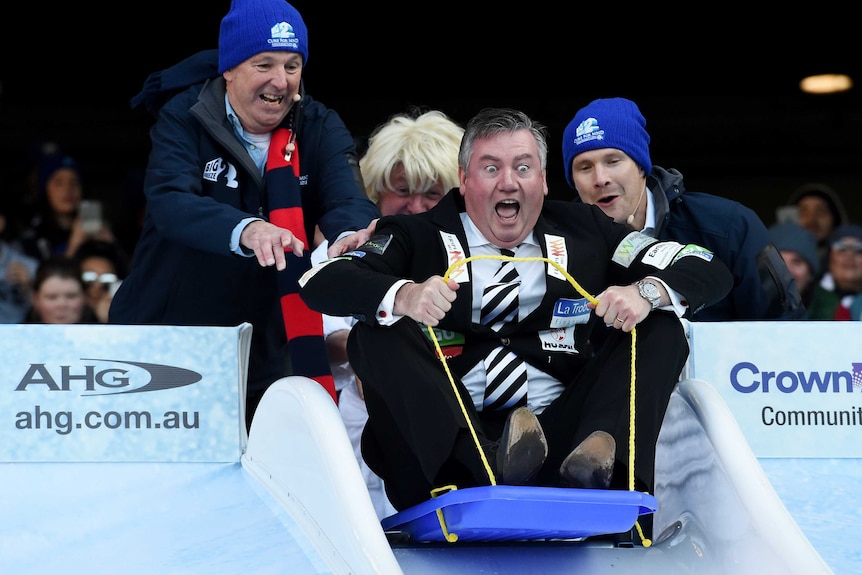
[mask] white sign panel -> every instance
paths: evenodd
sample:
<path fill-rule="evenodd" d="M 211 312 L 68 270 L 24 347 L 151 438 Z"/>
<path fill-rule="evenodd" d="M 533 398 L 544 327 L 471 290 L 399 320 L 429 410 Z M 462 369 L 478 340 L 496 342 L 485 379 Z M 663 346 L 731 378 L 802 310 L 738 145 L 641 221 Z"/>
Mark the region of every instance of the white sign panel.
<path fill-rule="evenodd" d="M 40 325 L 0 324 L 3 345 L 0 352 L 0 462 L 171 462 L 237 462 L 245 445 L 244 382 L 251 326 L 247 324 L 233 328 L 205 327 L 93 325 Z"/>
<path fill-rule="evenodd" d="M 729 407 L 757 457 L 780 457 L 857 458 L 862 456 L 862 322 L 795 321 L 781 322 L 698 322 L 690 324 L 691 353 L 688 376 L 706 381 L 718 390 Z"/>

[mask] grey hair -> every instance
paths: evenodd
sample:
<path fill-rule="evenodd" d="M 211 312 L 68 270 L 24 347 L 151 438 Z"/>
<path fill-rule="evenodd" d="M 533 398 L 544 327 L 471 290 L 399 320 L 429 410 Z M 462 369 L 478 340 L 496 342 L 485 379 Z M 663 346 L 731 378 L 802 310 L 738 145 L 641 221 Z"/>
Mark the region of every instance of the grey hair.
<path fill-rule="evenodd" d="M 545 171 L 547 162 L 547 128 L 539 122 L 532 119 L 523 112 L 507 108 L 484 108 L 479 112 L 467 123 L 464 135 L 461 141 L 458 157 L 459 167 L 466 173 L 472 158 L 474 144 L 476 140 L 488 138 L 501 134 L 509 134 L 522 130 L 529 130 L 536 140 L 541 168 Z"/>

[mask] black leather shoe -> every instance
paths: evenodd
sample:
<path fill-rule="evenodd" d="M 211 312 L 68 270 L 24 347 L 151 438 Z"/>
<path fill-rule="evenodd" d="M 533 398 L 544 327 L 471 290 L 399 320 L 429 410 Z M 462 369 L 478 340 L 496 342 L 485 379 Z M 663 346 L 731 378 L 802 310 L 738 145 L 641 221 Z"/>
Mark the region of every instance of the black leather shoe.
<path fill-rule="evenodd" d="M 540 424 L 535 414 L 527 407 L 519 407 L 511 412 L 508 417 L 498 445 L 496 455 L 497 483 L 511 485 L 526 485 L 536 474 L 543 464 L 548 454 L 548 444 Z"/>
<path fill-rule="evenodd" d="M 580 443 L 566 458 L 560 467 L 561 485 L 567 487 L 593 489 L 609 489 L 615 458 L 615 439 L 605 431 L 595 431 Z"/>

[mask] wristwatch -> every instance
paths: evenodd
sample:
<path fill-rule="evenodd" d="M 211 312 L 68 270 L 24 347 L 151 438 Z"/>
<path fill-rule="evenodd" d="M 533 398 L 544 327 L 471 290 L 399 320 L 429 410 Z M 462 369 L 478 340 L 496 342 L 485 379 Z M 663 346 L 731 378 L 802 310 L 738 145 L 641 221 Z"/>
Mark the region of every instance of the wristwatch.
<path fill-rule="evenodd" d="M 641 280 L 636 283 L 640 296 L 647 300 L 651 304 L 651 308 L 654 309 L 658 308 L 660 304 L 661 296 L 659 289 L 654 283 L 647 281 Z"/>

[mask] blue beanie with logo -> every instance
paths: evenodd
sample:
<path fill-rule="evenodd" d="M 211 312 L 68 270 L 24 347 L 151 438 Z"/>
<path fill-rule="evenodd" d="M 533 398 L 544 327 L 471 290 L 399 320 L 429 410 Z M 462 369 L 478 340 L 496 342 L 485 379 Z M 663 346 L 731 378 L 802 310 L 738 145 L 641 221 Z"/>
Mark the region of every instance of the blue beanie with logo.
<path fill-rule="evenodd" d="M 621 150 L 640 166 L 647 175 L 651 172 L 652 166 L 649 153 L 649 134 L 645 131 L 646 120 L 634 102 L 623 98 L 596 99 L 579 110 L 565 129 L 563 137 L 563 164 L 566 180 L 571 187 L 575 189 L 571 169 L 574 158 L 580 153 L 596 149 L 613 148 Z"/>
<path fill-rule="evenodd" d="M 282 50 L 302 54 L 304 66 L 308 60 L 308 43 L 307 28 L 298 11 L 291 5 L 283 0 L 232 0 L 231 7 L 221 22 L 218 47 L 219 61 L 218 70 L 220 74 L 261 52 Z"/>

